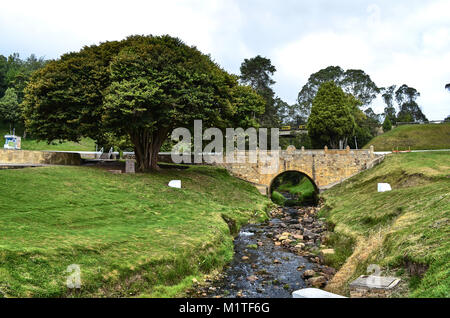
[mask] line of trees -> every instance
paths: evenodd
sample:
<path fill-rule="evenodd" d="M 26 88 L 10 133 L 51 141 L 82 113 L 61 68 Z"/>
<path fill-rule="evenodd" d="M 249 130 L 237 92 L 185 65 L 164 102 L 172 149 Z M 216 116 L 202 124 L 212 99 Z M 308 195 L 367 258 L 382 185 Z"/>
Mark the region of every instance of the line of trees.
<path fill-rule="evenodd" d="M 173 36 L 145 36 L 131 36 L 121 41 L 112 41 L 86 47 L 78 52 L 64 54 L 58 60 L 48 61 L 31 56 L 23 61 L 15 53 L 8 58 L 0 57 L 0 111 L 4 119 L 13 124 L 24 117 L 26 126 L 36 139 L 50 142 L 58 140 L 78 141 L 83 137 L 90 137 L 100 144 L 122 143 L 133 146 L 136 155 L 138 168 L 142 171 L 157 169 L 157 155 L 172 130 L 177 127 L 190 127 L 195 119 L 203 119 L 204 126 L 227 127 L 278 127 L 282 125 L 295 125 L 306 124 L 310 135 L 299 141 L 306 146 L 341 148 L 349 145 L 353 147 L 367 143 L 377 132 L 383 120 L 383 130 L 388 130 L 398 121 L 427 121 L 417 102 L 420 92 L 406 84 L 401 86 L 378 87 L 367 73 L 361 70 L 344 70 L 338 66 L 330 66 L 312 74 L 299 92 L 296 104 L 290 105 L 277 96 L 273 91 L 275 67 L 268 58 L 260 56 L 243 60 L 239 76 L 228 73 L 204 54 Z M 386 105 L 383 114 L 376 114 L 370 106 L 376 97 L 381 95 Z"/>
<path fill-rule="evenodd" d="M 378 87 L 368 74 L 361 70 L 350 69 L 344 70 L 338 66 L 330 66 L 310 75 L 309 79 L 299 92 L 296 104 L 290 105 L 275 95 L 271 87 L 275 82 L 272 78 L 276 70 L 269 59 L 259 56 L 249 59 L 245 59 L 241 66 L 241 73 L 240 78 L 243 83 L 250 85 L 266 100 L 266 111 L 257 119 L 261 126 L 268 127 L 278 127 L 282 125 L 294 126 L 307 124 L 311 114 L 313 103 L 321 86 L 329 82 L 335 83 L 345 94 L 353 96 L 358 103 L 351 105 L 354 126 L 350 135 L 343 139 L 341 145 L 349 145 L 353 148 L 364 145 L 377 135 L 381 126 L 385 132 L 389 130 L 398 122 L 428 121 L 416 100 L 421 95 L 416 89 L 405 84 L 399 87 L 395 85 L 387 87 Z M 376 114 L 369 105 L 380 95 L 386 105 L 383 114 Z M 308 140 L 303 136 L 299 136 L 296 141 L 307 146 L 317 146 L 325 142 L 321 138 L 314 140 Z M 335 129 L 339 129 L 335 120 L 328 125 L 335 125 Z M 329 146 L 340 146 L 333 141 Z M 318 133 L 310 131 L 310 137 Z M 309 127 L 315 125 L 311 123 Z"/>
<path fill-rule="evenodd" d="M 17 124 L 23 126 L 23 119 L 20 105 L 23 101 L 25 88 L 33 72 L 44 67 L 47 62 L 43 57 L 37 58 L 33 53 L 27 59 L 21 59 L 18 53 L 14 53 L 7 57 L 0 55 L 0 121 L 6 122 L 12 128 Z"/>

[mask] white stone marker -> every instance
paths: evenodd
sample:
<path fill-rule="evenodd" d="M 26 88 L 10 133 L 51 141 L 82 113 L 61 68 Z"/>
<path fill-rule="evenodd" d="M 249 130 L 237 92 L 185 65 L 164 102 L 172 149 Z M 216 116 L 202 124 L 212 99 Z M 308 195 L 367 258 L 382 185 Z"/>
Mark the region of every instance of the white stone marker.
<path fill-rule="evenodd" d="M 346 297 L 336 294 L 331 293 L 320 289 L 312 288 L 305 288 L 293 292 L 292 294 L 293 298 L 346 298 Z"/>
<path fill-rule="evenodd" d="M 392 189 L 389 183 L 378 183 L 378 192 L 388 192 L 392 190 Z"/>
<path fill-rule="evenodd" d="M 169 187 L 181 189 L 181 180 L 174 180 L 170 181 L 168 185 Z"/>

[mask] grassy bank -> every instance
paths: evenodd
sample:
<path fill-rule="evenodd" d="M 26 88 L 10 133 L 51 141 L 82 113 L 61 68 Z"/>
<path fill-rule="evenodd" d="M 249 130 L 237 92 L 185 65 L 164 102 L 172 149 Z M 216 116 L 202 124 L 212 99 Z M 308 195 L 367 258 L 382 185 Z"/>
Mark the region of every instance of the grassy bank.
<path fill-rule="evenodd" d="M 115 175 L 99 169 L 86 167 L 46 167 L 15 170 L 0 170 L 0 296 L 12 297 L 117 296 L 123 297 L 142 296 L 159 296 L 168 297 L 181 295 L 185 289 L 191 285 L 194 277 L 200 280 L 204 274 L 221 267 L 232 258 L 233 246 L 231 232 L 250 220 L 260 220 L 266 217 L 264 211 L 270 201 L 249 184 L 231 177 L 225 170 L 209 167 L 193 167 L 186 170 L 171 169 L 155 174 Z M 81 269 L 82 288 L 78 291 L 66 288 L 67 266 L 77 263 Z M 182 180 L 183 189 L 167 188 L 167 183 L 174 179 Z"/>
<path fill-rule="evenodd" d="M 301 180 L 298 184 L 294 185 L 291 183 L 286 183 L 281 185 L 278 189 L 278 191 L 283 191 L 288 192 L 299 197 L 299 201 L 306 200 L 307 200 L 314 196 L 315 190 L 314 185 L 310 182 L 308 178 L 305 177 L 301 179 Z"/>
<path fill-rule="evenodd" d="M 435 153 L 414 153 L 390 155 L 378 166 L 346 181 L 324 193 L 325 206 L 319 213 L 335 226 L 335 235 L 351 238 L 355 243 L 351 255 L 331 282 L 327 287 L 331 291 L 348 294 L 348 283 L 360 275 L 365 274 L 368 266 L 373 263 L 381 266 L 384 274 L 400 276 L 407 284 L 396 296 L 423 297 L 450 297 L 450 156 L 448 152 Z M 390 183 L 393 189 L 391 192 L 377 193 L 377 185 L 380 181 Z"/>
<path fill-rule="evenodd" d="M 439 149 L 450 149 L 450 123 L 443 124 L 434 124 L 412 125 L 403 125 L 398 127 L 371 140 L 364 148 L 367 149 L 372 145 L 374 146 L 376 151 L 392 151 L 393 149 L 406 150 L 410 149 L 413 150 L 423 150 L 428 149 L 432 150 Z"/>
<path fill-rule="evenodd" d="M 79 143 L 67 141 L 61 143 L 57 142 L 49 144 L 44 141 L 38 141 L 32 138 L 32 136 L 28 136 L 27 138 L 21 140 L 21 148 L 24 150 L 44 150 L 67 151 L 95 151 L 95 143 L 92 139 L 88 138 L 83 138 Z M 9 129 L 9 125 L 0 122 L 0 146 L 2 149 L 5 142 L 4 136 L 10 133 Z M 23 127 L 18 126 L 15 131 L 16 135 L 23 136 Z"/>

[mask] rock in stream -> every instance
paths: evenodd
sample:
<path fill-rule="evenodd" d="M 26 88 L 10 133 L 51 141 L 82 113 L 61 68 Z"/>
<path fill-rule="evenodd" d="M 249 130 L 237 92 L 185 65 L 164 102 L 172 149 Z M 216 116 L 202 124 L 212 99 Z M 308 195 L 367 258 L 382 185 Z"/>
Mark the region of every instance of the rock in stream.
<path fill-rule="evenodd" d="M 320 252 L 324 247 L 320 245 L 327 233 L 326 224 L 317 218 L 318 207 L 296 207 L 294 208 L 279 208 L 271 212 L 271 220 L 261 224 L 252 224 L 243 227 L 234 242 L 235 248 L 235 254 L 232 261 L 219 276 L 212 280 L 207 280 L 207 284 L 199 284 L 188 293 L 192 297 L 222 297 L 277 298 L 290 298 L 293 291 L 303 288 L 310 287 L 320 288 L 325 286 L 328 280 L 332 278 L 335 272 L 333 268 L 323 265 L 323 258 Z"/>

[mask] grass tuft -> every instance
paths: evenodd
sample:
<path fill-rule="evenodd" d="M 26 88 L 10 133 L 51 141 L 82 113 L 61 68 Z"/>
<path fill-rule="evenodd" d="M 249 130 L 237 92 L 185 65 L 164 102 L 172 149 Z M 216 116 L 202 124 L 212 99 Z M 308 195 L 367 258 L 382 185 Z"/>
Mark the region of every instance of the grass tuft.
<path fill-rule="evenodd" d="M 423 150 L 428 149 L 432 150 L 441 149 L 450 149 L 450 123 L 445 123 L 443 124 L 433 124 L 411 125 L 405 125 L 399 126 L 394 129 L 372 139 L 364 148 L 367 149 L 372 145 L 374 146 L 376 151 L 392 151 L 393 149 L 404 150 Z"/>
<path fill-rule="evenodd" d="M 403 279 L 411 283 L 409 289 L 405 291 L 409 297 L 450 297 L 450 155 L 446 152 L 437 152 L 433 153 L 412 153 L 388 156 L 383 163 L 370 170 L 364 172 L 327 191 L 323 195 L 326 206 L 319 214 L 335 225 L 334 232 L 350 237 L 356 242 L 353 251 L 327 288 L 331 291 L 345 293 L 349 282 L 358 276 L 367 273 L 367 267 L 371 264 L 377 264 L 385 271 L 404 269 Z M 392 185 L 393 191 L 382 193 L 377 192 L 377 182 L 387 182 Z M 419 280 L 413 278 L 419 274 L 423 277 Z"/>

